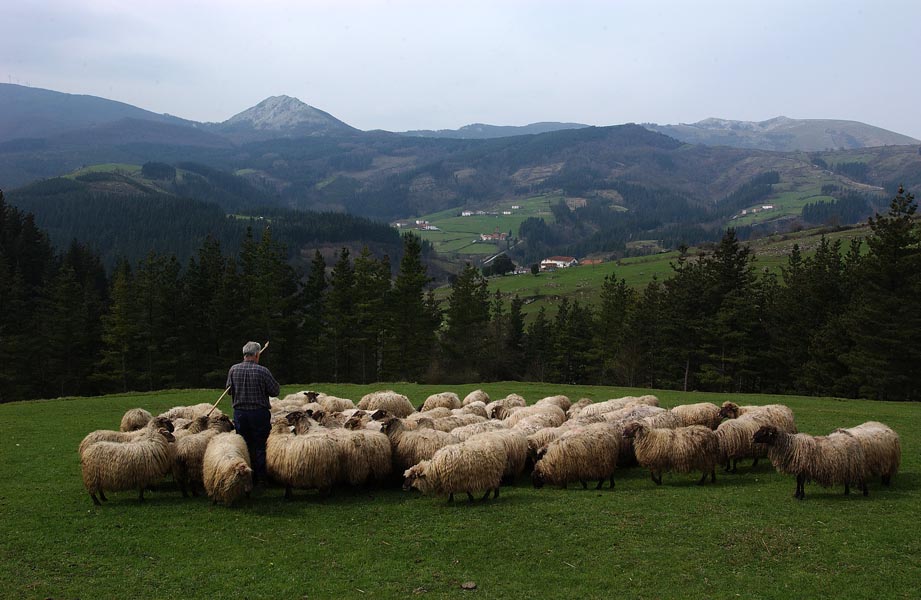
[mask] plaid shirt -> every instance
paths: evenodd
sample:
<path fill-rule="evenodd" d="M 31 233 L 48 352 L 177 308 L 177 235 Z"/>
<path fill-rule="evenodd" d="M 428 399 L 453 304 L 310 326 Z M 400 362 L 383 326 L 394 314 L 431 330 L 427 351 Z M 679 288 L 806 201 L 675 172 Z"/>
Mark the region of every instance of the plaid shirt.
<path fill-rule="evenodd" d="M 277 396 L 279 392 L 279 385 L 268 369 L 253 361 L 244 361 L 232 366 L 228 373 L 226 387 L 230 388 L 229 394 L 233 397 L 233 408 L 243 410 L 270 409 L 269 396 Z"/>

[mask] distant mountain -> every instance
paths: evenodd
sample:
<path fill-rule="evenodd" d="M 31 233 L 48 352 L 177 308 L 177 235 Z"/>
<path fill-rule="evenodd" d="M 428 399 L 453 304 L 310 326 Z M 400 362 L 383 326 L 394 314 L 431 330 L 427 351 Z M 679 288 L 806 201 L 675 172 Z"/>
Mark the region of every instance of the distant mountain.
<path fill-rule="evenodd" d="M 11 84 L 0 84 L 0 142 L 20 138 L 46 138 L 70 131 L 99 126 L 125 119 L 137 119 L 162 123 L 191 126 L 193 122 L 165 114 L 158 114 L 124 103 L 87 95 L 77 95 Z"/>
<path fill-rule="evenodd" d="M 441 138 L 456 139 L 490 139 L 523 135 L 547 133 L 555 131 L 586 128 L 588 125 L 576 123 L 544 122 L 539 122 L 523 126 L 501 126 L 478 123 L 470 124 L 455 130 L 413 130 L 399 133 L 401 135 L 412 137 Z"/>
<path fill-rule="evenodd" d="M 225 135 L 237 142 L 244 142 L 279 138 L 352 133 L 359 131 L 327 113 L 292 97 L 282 95 L 271 97 L 219 124 L 208 124 L 211 130 Z"/>
<path fill-rule="evenodd" d="M 734 147 L 778 151 L 816 151 L 899 145 L 915 145 L 921 143 L 916 139 L 880 128 L 855 121 L 819 119 L 796 119 L 780 116 L 766 121 L 754 122 L 711 118 L 690 124 L 667 125 L 643 124 L 648 128 L 687 143 L 709 145 L 721 145 Z"/>

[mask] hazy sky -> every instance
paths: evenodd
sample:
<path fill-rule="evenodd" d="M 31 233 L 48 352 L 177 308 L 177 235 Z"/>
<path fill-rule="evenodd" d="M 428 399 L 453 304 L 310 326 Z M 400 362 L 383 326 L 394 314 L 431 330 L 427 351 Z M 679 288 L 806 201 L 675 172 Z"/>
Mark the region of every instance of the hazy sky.
<path fill-rule="evenodd" d="M 602 126 L 629 122 L 688 123 L 712 116 L 757 121 L 777 116 L 859 120 L 921 139 L 921 0 L 815 1 L 584 1 L 438 0 L 416 1 L 160 0 L 154 3 L 119 0 L 3 0 L 0 4 L 0 77 L 5 81 L 66 92 L 95 95 L 199 121 L 222 121 L 272 95 L 292 95 L 361 129 L 393 130 L 455 128 L 473 122 L 518 125 L 539 121 L 573 121 Z"/>

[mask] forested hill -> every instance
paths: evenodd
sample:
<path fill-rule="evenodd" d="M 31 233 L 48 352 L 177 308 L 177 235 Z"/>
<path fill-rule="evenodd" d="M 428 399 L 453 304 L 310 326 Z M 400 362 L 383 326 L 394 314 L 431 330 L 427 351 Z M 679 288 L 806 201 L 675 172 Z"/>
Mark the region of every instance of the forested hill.
<path fill-rule="evenodd" d="M 62 251 L 74 240 L 87 245 L 100 255 L 103 263 L 110 269 L 119 258 L 133 263 L 151 253 L 175 256 L 184 264 L 210 235 L 230 252 L 237 252 L 248 226 L 260 231 L 265 225 L 271 228 L 274 238 L 287 248 L 290 260 L 309 260 L 314 249 L 325 248 L 329 254 L 343 246 L 352 248 L 356 252 L 366 245 L 378 255 L 388 254 L 392 259 L 399 259 L 400 241 L 398 233 L 387 225 L 354 215 L 298 211 L 271 204 L 266 198 L 257 196 L 247 203 L 240 196 L 241 190 L 235 195 L 225 187 L 217 188 L 202 176 L 188 172 L 178 189 L 188 191 L 189 195 L 175 195 L 142 183 L 136 178 L 113 172 L 92 172 L 72 178 L 58 178 L 42 181 L 9 193 L 8 202 L 23 211 L 33 214 L 37 225 L 46 231 L 55 247 Z M 222 199 L 224 207 L 216 203 Z"/>

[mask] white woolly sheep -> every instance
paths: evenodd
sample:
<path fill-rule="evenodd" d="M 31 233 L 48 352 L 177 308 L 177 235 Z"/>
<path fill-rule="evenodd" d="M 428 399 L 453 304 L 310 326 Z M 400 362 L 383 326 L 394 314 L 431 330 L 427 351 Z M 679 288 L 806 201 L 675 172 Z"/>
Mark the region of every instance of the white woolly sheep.
<path fill-rule="evenodd" d="M 543 398 L 537 401 L 534 405 L 542 405 L 549 404 L 557 406 L 565 412 L 572 406 L 572 403 L 568 397 L 564 395 L 556 395 Z"/>
<path fill-rule="evenodd" d="M 390 442 L 387 436 L 379 432 L 374 432 L 359 428 L 354 430 L 348 428 L 326 429 L 316 425 L 306 414 L 291 417 L 295 422 L 295 433 L 300 436 L 305 435 L 327 435 L 335 442 L 339 456 L 339 481 L 353 486 L 362 485 L 375 481 L 379 482 L 385 479 L 391 471 L 392 453 Z"/>
<path fill-rule="evenodd" d="M 233 432 L 225 432 L 214 435 L 208 443 L 203 459 L 202 474 L 205 491 L 214 505 L 219 502 L 229 505 L 253 489 L 253 474 L 247 446 L 243 437 Z"/>
<path fill-rule="evenodd" d="M 89 445 L 81 455 L 81 469 L 84 484 L 95 505 L 100 505 L 99 497 L 106 502 L 105 491 L 138 490 L 140 502 L 144 500 L 144 490 L 149 486 L 160 481 L 169 472 L 173 462 L 175 449 L 172 434 L 165 428 L 154 429 L 146 428 L 141 431 L 141 438 L 129 443 L 101 441 Z"/>
<path fill-rule="evenodd" d="M 146 426 L 149 421 L 153 418 L 150 412 L 141 408 L 134 408 L 125 412 L 121 420 L 119 431 L 124 432 L 129 432 L 138 430 Z"/>
<path fill-rule="evenodd" d="M 787 433 L 797 433 L 794 415 L 790 408 L 781 404 L 740 406 L 727 400 L 720 408 L 720 418 L 735 419 L 744 416 L 756 417 L 765 425 L 774 425 Z"/>
<path fill-rule="evenodd" d="M 711 482 L 715 482 L 715 467 L 720 458 L 719 443 L 715 433 L 706 427 L 697 425 L 672 429 L 651 428 L 643 422 L 635 422 L 627 425 L 623 432 L 624 438 L 633 438 L 633 446 L 636 458 L 641 466 L 650 470 L 651 478 L 658 485 L 662 484 L 662 472 L 671 471 L 683 473 L 699 470 L 704 473 L 698 483 L 703 486 L 709 473 Z"/>
<path fill-rule="evenodd" d="M 571 419 L 578 415 L 585 407 L 593 403 L 591 399 L 587 398 L 580 398 L 577 402 L 573 403 L 567 411 L 567 419 Z"/>
<path fill-rule="evenodd" d="M 453 392 L 441 392 L 428 396 L 420 409 L 421 412 L 425 412 L 437 407 L 442 407 L 450 409 L 456 409 L 462 407 L 461 401 L 457 394 Z"/>
<path fill-rule="evenodd" d="M 198 432 L 175 439 L 175 458 L 172 470 L 172 475 L 184 497 L 188 497 L 188 489 L 191 488 L 192 493 L 197 495 L 196 487 L 203 484 L 203 463 L 206 450 L 211 439 L 220 433 L 230 432 L 234 430 L 234 425 L 226 414 L 215 417 L 202 416 L 196 420 Z"/>
<path fill-rule="evenodd" d="M 499 486 L 508 460 L 501 441 L 494 439 L 470 440 L 440 448 L 430 459 L 421 461 L 404 472 L 403 490 L 415 488 L 426 494 L 441 496 L 448 495 L 448 502 L 452 502 L 455 493 L 466 492 L 470 501 L 473 502 L 473 493 L 485 490 L 484 501 L 492 491 L 496 499 L 499 494 Z"/>
<path fill-rule="evenodd" d="M 199 403 L 199 404 L 188 406 L 180 406 L 174 407 L 165 412 L 160 415 L 171 419 L 183 418 L 193 420 L 200 416 L 205 415 L 216 416 L 223 414 L 217 407 L 212 410 L 212 403 Z"/>
<path fill-rule="evenodd" d="M 468 438 L 468 441 L 485 440 L 497 441 L 502 447 L 506 455 L 506 462 L 503 477 L 514 481 L 524 470 L 528 456 L 528 447 L 527 438 L 519 432 L 512 430 L 505 429 L 481 433 Z"/>
<path fill-rule="evenodd" d="M 513 408 L 526 406 L 526 401 L 522 396 L 512 393 L 504 398 L 493 401 L 486 405 L 487 417 L 490 418 L 503 419 L 508 415 L 508 411 Z"/>
<path fill-rule="evenodd" d="M 481 401 L 476 401 L 464 405 L 463 408 L 451 410 L 452 414 L 473 414 L 484 418 L 484 419 L 488 418 L 486 410 L 486 405 Z"/>
<path fill-rule="evenodd" d="M 470 393 L 464 398 L 462 402 L 462 406 L 466 406 L 472 403 L 477 402 L 482 402 L 484 406 L 490 402 L 489 396 L 484 390 L 478 389 Z"/>
<path fill-rule="evenodd" d="M 424 460 L 432 458 L 439 449 L 452 444 L 458 443 L 458 439 L 452 434 L 432 429 L 425 429 L 407 430 L 400 419 L 391 419 L 384 427 L 382 432 L 388 436 L 391 444 L 394 464 L 397 469 L 404 470 Z"/>
<path fill-rule="evenodd" d="M 405 418 L 406 421 L 416 421 L 422 419 L 426 419 L 433 420 L 441 418 L 448 417 L 453 415 L 452 409 L 445 407 L 435 407 L 426 411 L 414 412 Z"/>
<path fill-rule="evenodd" d="M 835 430 L 849 434 L 856 438 L 863 450 L 866 463 L 866 478 L 880 476 L 884 485 L 889 486 L 892 478 L 898 471 L 901 460 L 901 448 L 900 439 L 897 433 L 885 424 L 871 421 L 851 428 Z"/>
<path fill-rule="evenodd" d="M 97 430 L 90 433 L 81 441 L 77 452 L 82 456 L 87 448 L 93 444 L 102 441 L 124 443 L 136 441 L 142 439 L 149 431 L 156 431 L 162 428 L 172 433 L 174 429 L 173 423 L 168 418 L 159 416 L 151 419 L 143 429 L 129 432 L 124 432 L 109 430 Z"/>
<path fill-rule="evenodd" d="M 293 488 L 310 489 L 318 489 L 321 494 L 327 494 L 339 477 L 340 460 L 338 448 L 332 438 L 326 435 L 296 435 L 290 431 L 290 427 L 287 422 L 279 421 L 272 425 L 266 448 L 266 461 L 268 474 L 277 481 L 285 486 L 285 499 L 291 499 Z"/>
<path fill-rule="evenodd" d="M 767 456 L 767 449 L 764 445 L 755 443 L 753 439 L 754 433 L 763 425 L 760 421 L 747 417 L 723 421 L 715 431 L 720 447 L 720 461 L 724 466 L 724 471 L 733 473 L 737 473 L 737 464 L 740 459 L 753 458 L 752 468 L 757 466 L 759 459 Z"/>
<path fill-rule="evenodd" d="M 579 412 L 579 416 L 590 416 L 622 409 L 630 406 L 643 404 L 653 406 L 658 406 L 659 402 L 656 396 L 649 395 L 635 397 L 631 396 L 623 397 L 590 404 L 586 406 Z"/>
<path fill-rule="evenodd" d="M 795 476 L 796 482 L 795 499 L 805 499 L 804 485 L 808 481 L 814 481 L 824 487 L 843 484 L 845 495 L 850 494 L 850 485 L 854 484 L 863 491 L 864 496 L 868 495 L 865 479 L 867 468 L 866 459 L 862 447 L 855 437 L 847 433 L 837 431 L 825 436 L 814 436 L 801 433 L 791 434 L 773 425 L 762 425 L 754 435 L 754 442 L 769 445 L 768 455 L 776 470 L 781 473 Z"/>
<path fill-rule="evenodd" d="M 698 403 L 674 406 L 670 411 L 680 419 L 680 426 L 701 425 L 713 430 L 717 428 L 722 420 L 720 413 L 720 408 L 714 404 L 709 402 Z"/>
<path fill-rule="evenodd" d="M 486 432 L 506 430 L 508 429 L 504 422 L 495 420 L 489 420 L 464 426 L 453 429 L 450 433 L 456 437 L 460 441 L 464 441 L 475 435 Z"/>
<path fill-rule="evenodd" d="M 326 393 L 319 393 L 316 399 L 316 402 L 321 405 L 322 409 L 329 413 L 335 413 L 357 408 L 355 404 L 351 399 L 341 398 L 325 394 Z"/>
<path fill-rule="evenodd" d="M 512 408 L 506 418 L 504 419 L 509 427 L 513 427 L 523 419 L 529 417 L 536 415 L 545 415 L 546 427 L 555 427 L 561 425 L 566 419 L 565 412 L 558 406 L 554 404 L 545 404 L 543 405 L 536 405 Z"/>
<path fill-rule="evenodd" d="M 610 488 L 614 487 L 614 476 L 620 444 L 614 428 L 608 424 L 601 423 L 571 430 L 539 451 L 532 473 L 532 482 L 535 488 L 541 488 L 544 484 L 556 485 L 565 489 L 568 483 L 579 481 L 585 489 L 589 480 L 599 480 L 596 489 L 601 489 L 605 480 L 610 480 Z"/>
<path fill-rule="evenodd" d="M 391 390 L 383 390 L 370 393 L 362 397 L 357 406 L 357 408 L 368 411 L 383 410 L 398 418 L 405 418 L 416 411 L 412 404 L 406 396 L 395 392 Z"/>
<path fill-rule="evenodd" d="M 433 420 L 433 428 L 440 431 L 449 432 L 457 428 L 472 424 L 479 423 L 487 420 L 483 417 L 472 414 L 457 414 Z"/>

